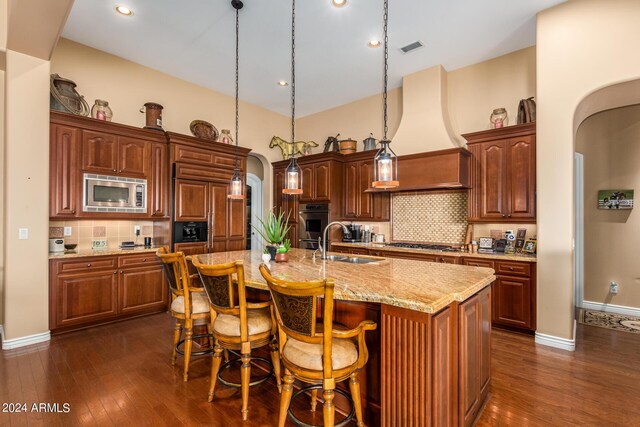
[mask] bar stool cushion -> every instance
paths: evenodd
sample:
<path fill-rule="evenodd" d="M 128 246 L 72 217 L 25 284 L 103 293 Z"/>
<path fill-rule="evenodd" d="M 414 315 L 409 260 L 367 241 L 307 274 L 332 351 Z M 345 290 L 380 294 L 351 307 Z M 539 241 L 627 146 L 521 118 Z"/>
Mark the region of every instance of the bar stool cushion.
<path fill-rule="evenodd" d="M 250 335 L 255 335 L 269 331 L 272 327 L 270 309 L 268 307 L 260 309 L 247 309 L 248 333 Z M 237 316 L 225 314 L 218 314 L 213 325 L 214 331 L 222 335 L 238 337 L 240 336 L 240 318 Z"/>
<path fill-rule="evenodd" d="M 204 292 L 191 292 L 192 308 L 192 314 L 207 313 L 210 311 L 210 306 L 208 298 Z M 184 314 L 185 310 L 184 305 L 184 296 L 177 296 L 173 301 L 171 305 L 171 310 L 177 313 Z"/>
<path fill-rule="evenodd" d="M 312 370 L 322 371 L 323 367 L 322 365 L 323 345 L 302 342 L 289 337 L 286 342 L 281 354 L 290 362 L 300 367 Z M 356 363 L 358 358 L 358 351 L 354 342 L 349 339 L 341 339 L 333 338 L 332 345 L 332 366 L 334 370 L 341 369 Z"/>

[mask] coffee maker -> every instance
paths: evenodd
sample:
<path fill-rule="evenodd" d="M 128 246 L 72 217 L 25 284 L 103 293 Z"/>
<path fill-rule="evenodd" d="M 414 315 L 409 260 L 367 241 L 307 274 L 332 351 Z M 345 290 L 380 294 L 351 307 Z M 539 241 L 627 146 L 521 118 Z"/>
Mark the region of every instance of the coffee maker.
<path fill-rule="evenodd" d="M 343 242 L 356 243 L 358 243 L 362 241 L 362 225 L 352 224 L 351 223 L 348 227 L 349 231 L 349 235 L 343 234 Z"/>

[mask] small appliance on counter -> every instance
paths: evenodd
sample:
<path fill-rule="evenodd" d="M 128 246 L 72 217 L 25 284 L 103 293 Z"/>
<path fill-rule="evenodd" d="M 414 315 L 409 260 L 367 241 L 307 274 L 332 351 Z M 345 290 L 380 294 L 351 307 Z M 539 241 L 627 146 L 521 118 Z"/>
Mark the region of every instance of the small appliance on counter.
<path fill-rule="evenodd" d="M 491 237 L 480 237 L 479 240 L 479 244 L 478 253 L 488 253 L 490 254 L 494 252 L 494 239 Z"/>
<path fill-rule="evenodd" d="M 63 238 L 50 238 L 49 241 L 49 252 L 51 253 L 55 253 L 64 252 L 65 250 L 65 242 Z"/>
<path fill-rule="evenodd" d="M 363 232 L 361 225 L 353 224 L 348 225 L 349 232 L 348 236 L 343 233 L 343 242 L 352 243 L 358 243 L 362 242 L 362 238 Z"/>

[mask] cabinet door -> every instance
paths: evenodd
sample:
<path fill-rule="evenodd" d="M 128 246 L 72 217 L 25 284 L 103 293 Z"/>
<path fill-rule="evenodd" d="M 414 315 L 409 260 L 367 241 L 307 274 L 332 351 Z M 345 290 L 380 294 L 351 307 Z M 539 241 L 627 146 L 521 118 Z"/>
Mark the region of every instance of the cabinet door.
<path fill-rule="evenodd" d="M 168 217 L 168 201 L 169 197 L 168 182 L 167 146 L 163 144 L 153 144 L 151 148 L 151 178 L 150 183 L 151 217 Z"/>
<path fill-rule="evenodd" d="M 506 149 L 504 141 L 496 142 L 483 143 L 480 151 L 481 161 L 481 168 L 482 174 L 481 178 L 482 204 L 480 215 L 482 219 L 501 219 L 506 217 L 505 200 L 506 172 L 507 174 L 506 159 Z"/>
<path fill-rule="evenodd" d="M 116 138 L 114 135 L 89 131 L 82 131 L 82 170 L 89 172 L 110 174 L 117 173 L 118 149 Z"/>
<path fill-rule="evenodd" d="M 208 195 L 209 185 L 205 182 L 185 180 L 176 180 L 175 185 L 175 215 L 176 221 L 208 221 L 209 208 L 208 203 Z"/>
<path fill-rule="evenodd" d="M 358 183 L 357 188 L 359 200 L 357 217 L 360 219 L 374 219 L 374 209 L 372 197 L 372 193 L 365 193 L 373 181 L 373 164 L 368 162 L 363 161 L 358 163 Z"/>
<path fill-rule="evenodd" d="M 118 152 L 118 173 L 128 176 L 135 177 L 147 177 L 147 166 L 149 162 L 148 147 L 149 142 L 123 137 L 119 137 Z"/>
<path fill-rule="evenodd" d="M 529 329 L 533 327 L 531 305 L 531 279 L 506 276 L 498 276 L 493 286 L 493 319 L 495 323 Z"/>
<path fill-rule="evenodd" d="M 105 270 L 107 271 L 61 275 L 54 279 L 55 288 L 52 297 L 56 299 L 56 324 L 51 327 L 61 327 L 108 319 L 117 315 L 117 270 Z"/>
<path fill-rule="evenodd" d="M 479 335 L 480 327 L 479 329 L 480 320 L 479 299 L 477 295 L 462 303 L 459 308 L 459 416 L 461 425 L 468 426 L 472 424 L 480 405 L 480 390 L 479 386 L 480 364 L 478 356 L 478 349 L 481 338 Z"/>
<path fill-rule="evenodd" d="M 330 187 L 331 173 L 330 161 L 327 161 L 314 164 L 314 170 L 313 174 L 314 180 L 314 201 L 319 202 L 330 202 L 330 197 L 331 191 Z"/>
<path fill-rule="evenodd" d="M 285 212 L 285 217 L 289 214 L 289 222 L 297 222 L 298 204 L 298 196 L 286 195 L 282 193 L 284 186 L 284 180 L 285 172 L 282 168 L 278 170 L 274 170 L 274 211 L 277 215 L 281 212 Z"/>
<path fill-rule="evenodd" d="M 302 180 L 302 187 L 303 193 L 299 197 L 300 201 L 304 203 L 307 202 L 314 202 L 315 198 L 314 183 L 314 167 L 312 163 L 307 165 L 300 165 L 300 168 Z"/>
<path fill-rule="evenodd" d="M 50 135 L 50 217 L 72 217 L 76 215 L 77 204 L 81 198 L 80 186 L 82 181 L 78 174 L 79 168 L 80 142 L 79 129 L 60 125 L 52 125 Z"/>
<path fill-rule="evenodd" d="M 349 219 L 354 219 L 357 217 L 358 209 L 358 164 L 354 162 L 355 163 L 349 163 L 345 165 L 344 200 L 344 218 Z"/>
<path fill-rule="evenodd" d="M 227 239 L 228 206 L 227 190 L 228 184 L 212 183 L 209 186 L 209 194 L 210 206 L 209 208 L 212 213 L 212 224 L 210 224 L 210 235 L 212 236 L 213 242 L 222 241 Z"/>
<path fill-rule="evenodd" d="M 509 190 L 506 194 L 507 212 L 507 218 L 528 219 L 535 219 L 535 195 L 536 167 L 535 136 L 529 135 L 509 140 L 508 161 L 507 186 Z"/>
<path fill-rule="evenodd" d="M 174 251 L 179 251 L 183 252 L 186 256 L 204 254 L 208 253 L 208 242 L 198 242 L 196 243 L 178 243 L 174 244 Z"/>
<path fill-rule="evenodd" d="M 155 312 L 162 309 L 166 304 L 167 286 L 165 283 L 163 269 L 160 265 L 152 267 L 120 270 L 119 275 L 119 311 L 121 314 Z"/>
<path fill-rule="evenodd" d="M 246 234 L 246 230 L 247 222 L 245 214 L 246 199 L 238 200 L 227 199 L 228 210 L 227 211 L 227 238 L 234 239 L 243 239 Z"/>
<path fill-rule="evenodd" d="M 479 298 L 478 307 L 480 311 L 478 318 L 480 322 L 479 327 L 480 328 L 479 335 L 480 339 L 478 344 L 480 345 L 478 358 L 480 366 L 478 371 L 479 373 L 479 381 L 481 398 L 481 402 L 484 401 L 483 396 L 490 391 L 488 389 L 491 379 L 491 303 L 492 291 L 490 286 L 479 293 Z"/>

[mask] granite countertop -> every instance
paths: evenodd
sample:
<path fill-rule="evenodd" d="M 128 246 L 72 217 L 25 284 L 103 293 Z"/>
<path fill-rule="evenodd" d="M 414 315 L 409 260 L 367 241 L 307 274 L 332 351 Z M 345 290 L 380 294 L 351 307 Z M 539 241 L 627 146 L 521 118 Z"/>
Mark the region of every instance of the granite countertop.
<path fill-rule="evenodd" d="M 465 252 L 450 252 L 435 250 L 412 248 L 403 248 L 388 246 L 384 244 L 368 243 L 357 243 L 335 242 L 331 242 L 332 246 L 356 247 L 374 250 L 381 250 L 397 252 L 424 254 L 458 257 L 479 258 L 509 261 L 531 262 L 533 263 L 537 262 L 536 255 L 516 254 L 510 254 L 512 255 L 494 253 L 494 254 L 471 253 Z"/>
<path fill-rule="evenodd" d="M 335 282 L 335 298 L 341 300 L 365 301 L 385 304 L 428 313 L 436 313 L 456 301 L 462 302 L 489 285 L 495 280 L 494 269 L 392 258 L 367 257 L 380 260 L 379 262 L 364 264 L 353 264 L 334 261 L 324 261 L 319 258 L 312 259 L 312 250 L 290 249 L 288 263 L 269 262 L 269 266 L 274 277 L 285 280 L 298 281 L 321 280 L 327 278 L 333 278 Z M 267 290 L 267 286 L 259 271 L 262 251 L 254 250 L 213 253 L 196 256 L 201 263 L 220 264 L 240 260 L 244 262 L 246 286 Z"/>
<path fill-rule="evenodd" d="M 153 246 L 151 247 L 137 247 L 130 249 L 122 249 L 118 247 L 112 248 L 108 248 L 100 250 L 84 249 L 63 252 L 49 253 L 49 259 L 62 259 L 86 257 L 99 256 L 107 256 L 122 255 L 148 253 L 155 253 L 159 247 L 157 246 Z"/>

